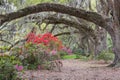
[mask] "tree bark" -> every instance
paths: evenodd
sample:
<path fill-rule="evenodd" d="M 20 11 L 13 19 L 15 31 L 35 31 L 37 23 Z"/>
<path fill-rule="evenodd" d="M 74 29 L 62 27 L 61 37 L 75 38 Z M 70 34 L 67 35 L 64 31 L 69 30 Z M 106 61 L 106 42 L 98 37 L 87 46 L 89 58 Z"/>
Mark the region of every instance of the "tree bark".
<path fill-rule="evenodd" d="M 114 0 L 113 12 L 114 22 L 113 26 L 114 34 L 113 36 L 111 33 L 111 37 L 113 42 L 113 51 L 115 55 L 115 57 L 113 63 L 109 66 L 113 66 L 120 67 L 120 7 L 119 3 L 120 5 L 120 0 Z"/>
<path fill-rule="evenodd" d="M 101 15 L 95 12 L 86 11 L 81 9 L 76 8 L 63 5 L 59 4 L 49 3 L 41 3 L 43 4 L 38 4 L 33 6 L 27 7 L 23 9 L 18 10 L 17 12 L 13 12 L 8 14 L 2 15 L 5 17 L 1 19 L 0 18 L 1 22 L 0 23 L 3 24 L 5 22 L 13 20 L 19 18 L 32 14 L 41 12 L 45 12 L 52 11 L 62 13 L 67 14 L 80 18 L 82 18 L 89 21 L 94 23 L 102 27 L 106 28 L 105 25 L 106 25 L 105 20 L 105 18 Z"/>
<path fill-rule="evenodd" d="M 113 43 L 113 52 L 115 55 L 113 63 L 108 66 L 115 67 L 120 67 L 120 32 L 117 32 L 120 30 L 115 31 L 115 32 L 114 36 L 111 36 Z"/>

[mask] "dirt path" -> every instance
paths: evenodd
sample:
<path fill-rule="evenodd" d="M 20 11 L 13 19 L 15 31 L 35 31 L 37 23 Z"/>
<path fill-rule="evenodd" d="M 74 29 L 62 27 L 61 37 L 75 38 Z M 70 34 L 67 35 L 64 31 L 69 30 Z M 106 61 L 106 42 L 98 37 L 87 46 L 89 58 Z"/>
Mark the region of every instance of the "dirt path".
<path fill-rule="evenodd" d="M 27 76 L 29 76 L 33 75 L 31 76 L 36 77 L 36 79 L 34 78 L 33 80 L 120 80 L 120 70 L 119 68 L 115 69 L 116 68 L 112 68 L 104 67 L 109 64 L 103 64 L 99 62 L 93 61 L 85 62 L 87 61 L 73 60 L 64 60 L 62 61 L 64 66 L 62 68 L 62 72 L 54 72 L 53 70 L 53 72 L 45 70 L 33 71 L 29 71 L 25 73 L 29 75 Z"/>

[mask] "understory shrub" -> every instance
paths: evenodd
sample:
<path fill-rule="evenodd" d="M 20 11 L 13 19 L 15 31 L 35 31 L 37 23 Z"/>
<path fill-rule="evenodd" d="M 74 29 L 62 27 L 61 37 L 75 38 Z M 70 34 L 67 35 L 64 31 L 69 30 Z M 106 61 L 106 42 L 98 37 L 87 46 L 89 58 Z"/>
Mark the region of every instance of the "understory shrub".
<path fill-rule="evenodd" d="M 81 49 L 74 49 L 73 53 L 74 52 L 75 55 L 76 53 L 76 58 L 78 59 L 82 57 L 82 56 L 85 57 L 90 57 L 90 55 L 91 57 L 90 52 L 87 52 Z"/>
<path fill-rule="evenodd" d="M 64 59 L 64 56 L 69 55 L 73 54 L 72 53 L 72 50 L 71 49 L 67 47 L 63 47 L 59 52 L 61 58 Z"/>
<path fill-rule="evenodd" d="M 58 52 L 63 48 L 62 43 L 58 38 L 53 36 L 52 34 L 48 33 L 46 33 L 42 35 L 41 34 L 37 35 L 33 33 L 29 33 L 27 36 L 27 40 L 25 44 L 21 46 L 17 47 L 13 49 L 12 50 L 12 55 L 14 55 L 18 57 L 22 62 L 26 69 L 49 69 L 49 66 L 51 61 L 60 59 L 60 56 Z"/>
<path fill-rule="evenodd" d="M 3 55 L 1 53 L 0 58 L 0 80 L 20 80 L 20 78 L 18 78 L 17 71 L 18 73 L 18 69 L 19 69 L 20 72 L 21 70 L 22 72 L 23 68 L 21 69 L 17 68 L 14 66 L 19 65 L 21 65 L 21 63 L 15 56 Z"/>
<path fill-rule="evenodd" d="M 98 59 L 96 60 L 104 60 L 106 62 L 110 61 L 108 60 L 113 60 L 114 58 L 114 54 L 110 52 L 106 51 L 103 51 L 103 52 L 99 54 L 96 58 Z"/>

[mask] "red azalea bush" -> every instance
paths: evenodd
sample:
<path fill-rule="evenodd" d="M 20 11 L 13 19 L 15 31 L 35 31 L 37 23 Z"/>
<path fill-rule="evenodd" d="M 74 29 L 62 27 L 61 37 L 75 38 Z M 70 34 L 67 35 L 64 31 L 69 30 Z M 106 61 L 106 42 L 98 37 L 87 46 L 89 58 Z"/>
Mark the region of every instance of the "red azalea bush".
<path fill-rule="evenodd" d="M 57 54 L 57 50 L 58 51 L 62 49 L 62 42 L 56 37 L 55 37 L 50 33 L 46 33 L 42 35 L 41 34 L 37 35 L 33 33 L 29 33 L 27 36 L 27 43 L 25 44 L 32 44 L 36 46 L 37 48 L 38 49 L 34 52 L 35 54 L 40 52 L 36 52 L 39 51 L 41 52 L 39 56 L 41 57 L 38 57 L 42 60 L 41 61 L 40 63 L 39 60 L 37 65 L 40 65 L 38 66 L 42 65 L 41 62 L 45 62 L 46 63 L 45 65 L 46 65 L 47 68 L 49 66 L 47 65 L 46 64 L 48 64 L 51 59 L 54 60 L 58 59 L 61 57 Z M 43 55 L 41 56 L 45 55 L 44 59 L 43 57 L 40 56 Z M 46 56 L 46 60 L 45 58 Z"/>
<path fill-rule="evenodd" d="M 39 34 L 37 35 L 33 32 L 32 32 L 27 35 L 27 39 L 24 45 L 22 46 L 17 47 L 16 51 L 15 49 L 13 53 L 17 53 L 17 55 L 22 62 L 25 68 L 30 69 L 50 69 L 50 68 L 54 69 L 50 66 L 51 62 L 52 62 L 57 60 L 58 62 L 61 57 L 61 54 L 66 53 L 70 54 L 73 52 L 68 48 L 63 47 L 62 42 L 63 41 L 61 41 L 56 37 L 51 34 L 52 33 Z"/>
<path fill-rule="evenodd" d="M 58 50 L 60 50 L 62 47 L 62 42 L 56 37 L 55 37 L 50 33 L 46 33 L 42 35 L 38 34 L 40 35 L 37 35 L 33 33 L 29 33 L 27 37 L 27 43 L 40 44 L 42 44 L 48 47 L 48 49 L 53 50 L 53 49 Z"/>
<path fill-rule="evenodd" d="M 45 68 L 49 69 L 50 65 L 49 67 L 50 61 L 56 60 L 61 58 L 60 57 L 58 53 L 58 51 L 62 50 L 63 46 L 62 47 L 62 42 L 56 37 L 55 37 L 50 33 L 46 33 L 42 35 L 42 34 L 37 35 L 34 33 L 29 33 L 27 36 L 27 40 L 25 44 L 25 45 L 22 46 L 17 48 L 16 52 L 15 51 L 15 49 L 13 53 L 16 53 L 17 53 L 17 55 L 23 63 L 23 65 L 27 67 L 27 69 L 37 69 L 35 68 L 41 69 L 47 69 Z M 39 65 L 39 68 L 38 67 Z"/>

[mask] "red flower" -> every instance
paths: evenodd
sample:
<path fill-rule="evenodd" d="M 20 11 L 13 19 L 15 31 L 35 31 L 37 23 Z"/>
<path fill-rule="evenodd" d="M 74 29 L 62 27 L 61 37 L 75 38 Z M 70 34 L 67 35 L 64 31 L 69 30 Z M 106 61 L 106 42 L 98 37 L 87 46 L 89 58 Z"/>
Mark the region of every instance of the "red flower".
<path fill-rule="evenodd" d="M 34 44 L 41 44 L 42 43 L 46 46 L 52 47 L 57 49 L 58 50 L 62 49 L 62 42 L 56 37 L 55 37 L 50 33 L 46 33 L 42 35 L 38 34 L 40 35 L 36 35 L 33 33 L 29 33 L 27 36 L 27 42 L 32 42 Z"/>
<path fill-rule="evenodd" d="M 29 33 L 27 36 L 27 42 L 33 42 L 36 36 L 34 33 Z"/>

